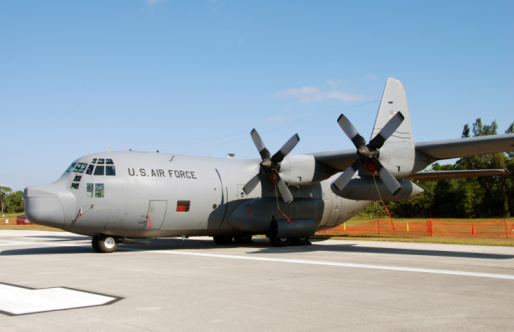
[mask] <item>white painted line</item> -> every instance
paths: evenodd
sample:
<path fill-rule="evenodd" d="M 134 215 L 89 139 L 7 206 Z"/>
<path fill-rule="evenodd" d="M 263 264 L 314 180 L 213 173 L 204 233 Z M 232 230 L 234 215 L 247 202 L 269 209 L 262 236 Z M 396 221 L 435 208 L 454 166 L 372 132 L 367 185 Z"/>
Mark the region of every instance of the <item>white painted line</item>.
<path fill-rule="evenodd" d="M 50 311 L 105 305 L 118 299 L 119 298 L 109 296 L 90 293 L 71 289 L 63 288 L 33 289 L 29 289 L 12 285 L 0 284 L 0 311 L 13 315 L 18 315 Z"/>
<path fill-rule="evenodd" d="M 185 255 L 220 258 L 233 259 L 260 261 L 301 264 L 319 265 L 330 266 L 354 268 L 358 268 L 395 271 L 408 272 L 425 273 L 447 275 L 451 275 L 471 277 L 476 277 L 500 279 L 514 280 L 514 275 L 473 272 L 460 271 L 419 268 L 406 267 L 390 266 L 364 264 L 350 263 L 320 261 L 293 259 L 287 259 L 245 256 L 227 255 L 196 253 L 181 251 L 150 251 L 153 253 L 170 254 Z"/>

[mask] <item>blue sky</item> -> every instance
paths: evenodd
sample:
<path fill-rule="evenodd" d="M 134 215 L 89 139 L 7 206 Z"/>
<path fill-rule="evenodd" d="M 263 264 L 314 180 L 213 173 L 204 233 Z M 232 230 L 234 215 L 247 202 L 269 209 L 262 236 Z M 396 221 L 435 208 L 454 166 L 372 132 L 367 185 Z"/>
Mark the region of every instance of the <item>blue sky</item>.
<path fill-rule="evenodd" d="M 301 140 L 294 153 L 348 149 L 353 146 L 335 122 L 341 112 L 347 115 L 364 137 L 369 137 L 386 79 L 391 76 L 401 80 L 406 90 L 416 142 L 460 137 L 463 125 L 481 117 L 485 124 L 496 120 L 502 133 L 514 120 L 514 1 L 261 1 L 223 0 L 173 1 L 169 0 L 95 1 L 0 1 L 0 120 L 3 140 L 0 149 L 0 185 L 16 190 L 57 180 L 72 160 L 89 153 L 105 151 L 110 143 L 113 150 L 130 149 L 222 157 L 234 152 L 237 158 L 259 158 L 249 134 L 256 127 L 272 153 L 296 132 Z"/>

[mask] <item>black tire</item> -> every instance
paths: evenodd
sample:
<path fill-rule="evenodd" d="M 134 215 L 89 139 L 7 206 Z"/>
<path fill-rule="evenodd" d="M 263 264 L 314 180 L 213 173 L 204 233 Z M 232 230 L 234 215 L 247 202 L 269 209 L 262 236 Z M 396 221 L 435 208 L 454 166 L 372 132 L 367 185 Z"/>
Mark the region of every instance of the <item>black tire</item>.
<path fill-rule="evenodd" d="M 101 234 L 98 234 L 93 237 L 92 242 L 92 246 L 95 251 L 95 252 L 102 253 L 111 253 L 117 250 L 119 242 L 118 238 L 114 236 L 105 235 Z"/>
<path fill-rule="evenodd" d="M 272 246 L 277 247 L 284 247 L 290 245 L 291 241 L 290 238 L 284 237 L 270 237 L 269 240 Z"/>
<path fill-rule="evenodd" d="M 227 245 L 232 243 L 232 236 L 227 236 L 224 235 L 220 236 L 213 236 L 213 241 L 214 239 L 215 244 L 220 245 Z"/>
<path fill-rule="evenodd" d="M 303 237 L 295 237 L 291 238 L 291 244 L 295 246 L 311 245 L 309 244 L 311 244 L 309 236 L 305 236 Z"/>

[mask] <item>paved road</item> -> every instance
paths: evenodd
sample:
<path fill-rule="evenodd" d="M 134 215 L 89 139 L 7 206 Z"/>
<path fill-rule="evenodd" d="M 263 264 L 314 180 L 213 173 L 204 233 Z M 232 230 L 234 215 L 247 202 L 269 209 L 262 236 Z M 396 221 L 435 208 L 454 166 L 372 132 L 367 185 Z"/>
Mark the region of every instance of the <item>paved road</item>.
<path fill-rule="evenodd" d="M 68 233 L 0 230 L 0 312 L 0 331 L 216 331 L 304 331 L 379 330 L 383 331 L 416 330 L 466 331 L 471 330 L 514 330 L 514 248 L 380 242 L 315 240 L 311 246 L 279 248 L 270 248 L 266 239 L 255 239 L 252 245 L 219 247 L 208 238 L 152 240 L 148 246 L 124 245 L 114 254 L 95 254 L 91 248 L 89 238 Z M 13 314 L 13 306 L 41 312 Z M 105 300 L 101 303 L 86 303 L 90 298 Z M 56 310 L 69 304 L 72 309 Z"/>

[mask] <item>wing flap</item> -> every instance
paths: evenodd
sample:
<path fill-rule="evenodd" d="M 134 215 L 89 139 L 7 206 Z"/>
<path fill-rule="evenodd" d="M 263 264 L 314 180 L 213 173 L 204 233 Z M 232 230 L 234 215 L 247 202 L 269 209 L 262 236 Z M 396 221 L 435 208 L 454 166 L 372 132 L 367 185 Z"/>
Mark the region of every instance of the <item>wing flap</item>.
<path fill-rule="evenodd" d="M 477 177 L 494 176 L 500 176 L 512 174 L 508 170 L 504 169 L 484 169 L 482 170 L 463 170 L 441 171 L 431 171 L 419 172 L 406 177 L 405 178 L 410 180 L 429 181 L 446 180 L 450 179 L 467 178 Z"/>

